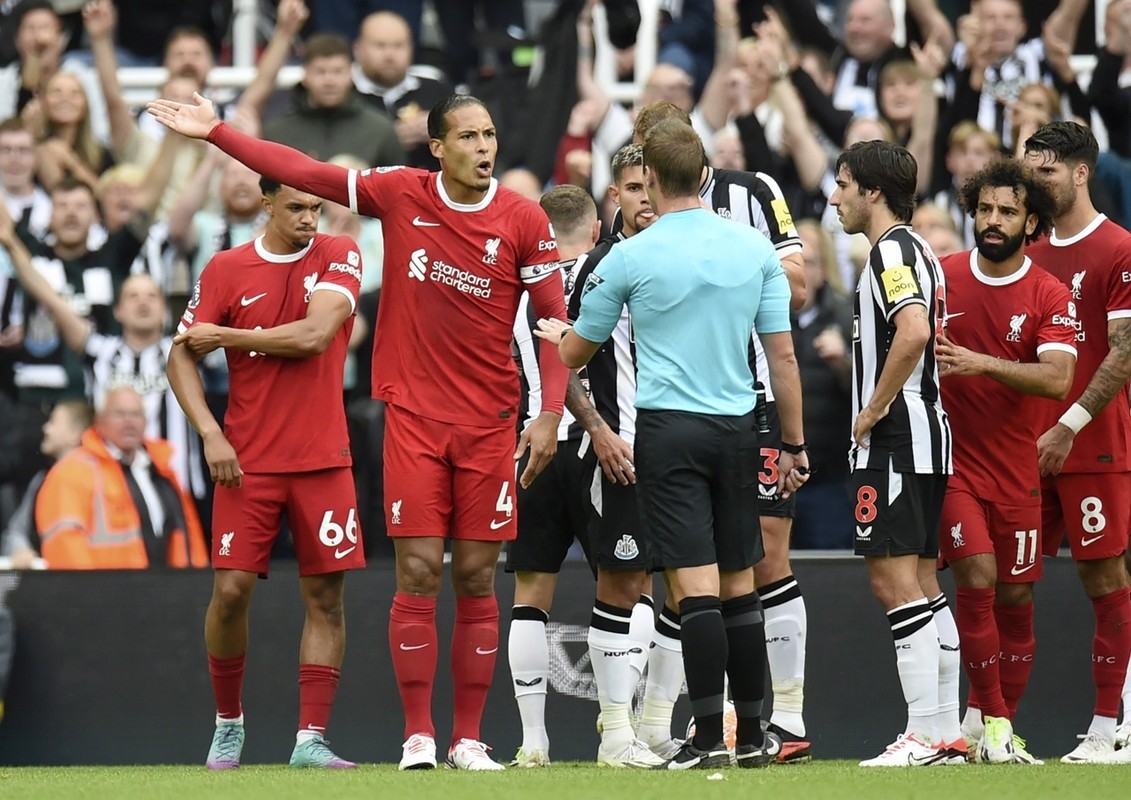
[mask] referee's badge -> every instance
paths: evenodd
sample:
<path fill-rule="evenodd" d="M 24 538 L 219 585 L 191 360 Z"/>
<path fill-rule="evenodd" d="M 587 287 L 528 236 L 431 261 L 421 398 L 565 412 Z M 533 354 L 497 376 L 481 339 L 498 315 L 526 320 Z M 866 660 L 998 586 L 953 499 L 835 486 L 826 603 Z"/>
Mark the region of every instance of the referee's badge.
<path fill-rule="evenodd" d="M 627 561 L 636 558 L 639 554 L 639 549 L 635 540 L 631 535 L 625 534 L 618 541 L 614 549 L 614 554 L 618 559 Z"/>

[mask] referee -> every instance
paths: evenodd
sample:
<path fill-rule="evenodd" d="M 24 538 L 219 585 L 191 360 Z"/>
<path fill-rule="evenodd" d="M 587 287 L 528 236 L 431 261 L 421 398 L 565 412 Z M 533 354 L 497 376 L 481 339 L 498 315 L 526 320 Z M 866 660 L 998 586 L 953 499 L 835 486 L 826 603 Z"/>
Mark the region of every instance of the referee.
<path fill-rule="evenodd" d="M 638 370 L 636 464 L 642 519 L 681 615 L 684 665 L 697 730 L 668 763 L 668 769 L 714 768 L 730 760 L 723 738 L 724 671 L 729 678 L 737 719 L 736 757 L 740 766 L 763 766 L 773 758 L 760 724 L 765 675 L 764 622 L 751 568 L 763 555 L 757 512 L 757 456 L 759 448 L 753 383 L 746 353 L 752 326 L 766 339 L 770 361 L 786 441 L 798 452 L 782 454 L 781 491 L 791 494 L 807 479 L 808 462 L 803 445 L 800 381 L 792 349 L 779 346 L 774 337 L 790 337 L 788 284 L 772 244 L 760 233 L 725 221 L 701 207 L 698 192 L 705 156 L 699 136 L 683 122 L 668 120 L 651 128 L 644 142 L 644 180 L 657 220 L 645 234 L 615 245 L 582 288 L 581 312 L 574 330 L 556 320 L 540 320 L 539 337 L 558 342 L 563 362 L 572 368 L 583 366 L 610 335 L 627 303 L 635 334 Z M 750 253 L 750 258 L 734 259 L 735 252 Z"/>

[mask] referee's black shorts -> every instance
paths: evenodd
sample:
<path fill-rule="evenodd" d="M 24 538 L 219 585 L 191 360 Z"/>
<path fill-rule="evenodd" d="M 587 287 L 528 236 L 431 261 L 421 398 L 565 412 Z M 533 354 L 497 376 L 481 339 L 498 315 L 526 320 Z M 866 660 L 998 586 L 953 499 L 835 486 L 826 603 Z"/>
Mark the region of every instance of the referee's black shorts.
<path fill-rule="evenodd" d="M 677 411 L 638 411 L 635 447 L 638 499 L 643 527 L 650 539 L 657 569 L 670 569 L 717 564 L 721 571 L 739 571 L 757 563 L 764 554 L 758 515 L 758 466 L 759 438 L 753 411 L 740 417 L 711 415 Z"/>

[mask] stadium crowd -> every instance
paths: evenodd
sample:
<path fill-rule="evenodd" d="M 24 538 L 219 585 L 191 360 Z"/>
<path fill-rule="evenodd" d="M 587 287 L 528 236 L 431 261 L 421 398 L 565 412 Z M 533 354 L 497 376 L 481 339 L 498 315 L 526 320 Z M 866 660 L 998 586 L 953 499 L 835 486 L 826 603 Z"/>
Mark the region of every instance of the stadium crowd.
<path fill-rule="evenodd" d="M 320 530 L 292 513 L 272 557 L 298 558 L 309 625 L 337 643 L 303 634 L 298 766 L 352 767 L 323 744 L 344 645 L 340 581 L 311 582 L 332 567 L 304 553 L 303 535 L 334 547 L 339 569 L 364 566 L 364 558 L 396 557 L 398 587 L 388 632 L 407 722 L 401 768 L 429 768 L 438 762 L 429 698 L 436 667 L 435 598 L 444 566 L 433 510 L 451 514 L 453 581 L 458 599 L 454 650 L 456 732 L 448 764 L 465 769 L 500 769 L 479 739 L 479 717 L 500 639 L 494 573 L 502 540 L 517 578 L 508 643 L 524 739 L 515 764 L 548 765 L 545 629 L 558 568 L 576 538 L 598 579 L 589 637 L 601 698 L 599 761 L 616 767 L 760 766 L 812 757 L 804 723 L 804 597 L 788 565 L 790 549 L 858 550 L 887 613 L 909 712 L 907 732 L 867 766 L 913 766 L 966 760 L 1037 763 L 1009 725 L 1033 661 L 1031 585 L 1040 548 L 1055 555 L 1066 531 L 1096 616 L 1096 718 L 1068 759 L 1082 764 L 1131 760 L 1127 722 L 1116 728 L 1131 650 L 1127 579 L 1131 0 L 1110 0 L 1093 31 L 1086 0 L 909 0 L 898 19 L 887 0 L 660 0 L 655 64 L 636 74 L 640 12 L 636 0 L 280 2 L 268 9 L 254 80 L 235 93 L 209 84 L 211 68 L 230 54 L 222 3 L 140 12 L 132 0 L 92 0 L 70 14 L 43 0 L 4 4 L 0 22 L 0 555 L 20 569 L 221 568 L 209 612 L 209 665 L 220 711 L 208 766 L 238 767 L 246 612 L 259 561 L 232 554 L 233 498 L 242 481 L 252 487 L 242 447 L 216 425 L 260 426 L 279 448 L 295 438 L 281 428 L 272 436 L 243 376 L 267 358 L 340 358 L 342 448 L 298 471 L 350 467 Z M 704 209 L 759 231 L 767 284 L 751 296 L 766 304 L 741 369 L 762 393 L 759 444 L 737 444 L 760 531 L 734 554 L 720 551 L 713 585 L 694 556 L 635 531 L 636 501 L 623 490 L 637 483 L 662 530 L 656 456 L 658 410 L 743 417 L 736 405 L 673 397 L 643 377 L 654 367 L 656 327 L 633 327 L 618 304 L 593 323 L 613 271 L 654 237 L 629 242 L 668 214 Z M 968 432 L 942 414 L 949 372 L 1065 403 L 1047 425 L 1017 432 L 1036 478 L 1039 436 L 1042 474 L 1066 511 L 1058 529 L 1041 529 L 1039 488 L 1017 505 L 1005 545 L 964 550 L 963 522 L 931 477 L 962 473 Z M 1027 314 L 1060 318 L 1031 349 L 987 354 L 1043 371 L 988 367 L 942 333 L 966 311 L 946 294 L 959 261 L 988 287 L 1027 272 L 1024 246 L 1052 278 L 1032 311 L 1009 316 L 1007 343 L 1020 344 Z M 312 243 L 350 241 L 296 305 L 318 320 L 291 331 L 298 318 L 242 325 L 215 303 L 219 264 L 303 262 Z M 426 494 L 447 473 L 427 471 L 414 447 L 490 450 L 484 439 L 447 440 L 454 398 L 508 409 L 476 408 L 476 426 L 504 436 L 504 476 L 487 513 L 496 536 L 465 535 L 475 526 L 457 486 L 446 496 Z M 483 269 L 512 266 L 511 284 L 492 284 L 406 245 L 405 234 L 430 223 L 423 197 L 437 195 L 448 210 L 481 211 L 495 203 L 489 224 L 472 233 Z M 434 280 L 519 314 L 489 335 L 448 307 L 402 309 L 405 280 Z M 612 98 L 595 71 L 594 13 L 598 9 L 617 77 L 644 87 L 630 105 Z M 161 64 L 167 76 L 149 113 L 126 102 L 120 68 Z M 911 517 L 876 512 L 878 477 L 868 451 L 890 453 Z M 702 146 L 694 165 L 699 201 L 659 207 L 681 166 L 673 151 Z M 1055 248 L 1078 243 L 1100 229 L 1110 285 Z M 686 741 L 671 738 L 672 707 L 686 676 L 698 729 Z M 953 615 L 934 577 L 921 569 L 941 548 L 959 583 Z M 1108 433 L 1101 468 L 1068 453 Z M 482 363 L 458 361 L 450 339 L 483 341 Z M 870 539 L 876 531 L 925 525 L 923 541 Z M 728 747 L 717 748 L 725 722 L 721 677 L 731 652 Z M 667 603 L 654 610 L 650 570 L 667 569 Z M 959 725 L 958 670 L 978 690 Z M 224 278 L 245 310 L 266 294 Z M 280 69 L 296 61 L 304 76 L 294 87 L 277 88 Z M 762 680 L 768 667 L 775 697 L 761 726 Z M 963 482 L 973 504 L 1008 502 Z M 631 697 L 646 682 L 639 724 L 630 723 Z M 1083 86 L 1071 57 L 1095 55 Z M 631 408 L 639 366 L 644 417 Z M 907 417 L 904 439 L 880 421 Z M 450 374 L 405 365 L 439 362 Z"/>

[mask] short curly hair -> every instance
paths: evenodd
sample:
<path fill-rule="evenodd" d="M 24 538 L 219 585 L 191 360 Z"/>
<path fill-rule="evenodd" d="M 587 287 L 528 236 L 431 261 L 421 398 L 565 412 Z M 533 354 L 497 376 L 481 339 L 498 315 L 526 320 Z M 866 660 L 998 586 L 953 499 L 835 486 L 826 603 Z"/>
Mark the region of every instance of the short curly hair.
<path fill-rule="evenodd" d="M 993 160 L 984 168 L 965 182 L 959 190 L 959 200 L 963 209 L 970 217 L 974 217 L 983 188 L 1011 188 L 1019 202 L 1023 203 L 1026 215 L 1032 214 L 1037 217 L 1037 224 L 1033 232 L 1026 236 L 1026 242 L 1032 242 L 1051 229 L 1055 205 L 1054 199 L 1028 166 L 1015 158 L 1001 157 Z"/>

